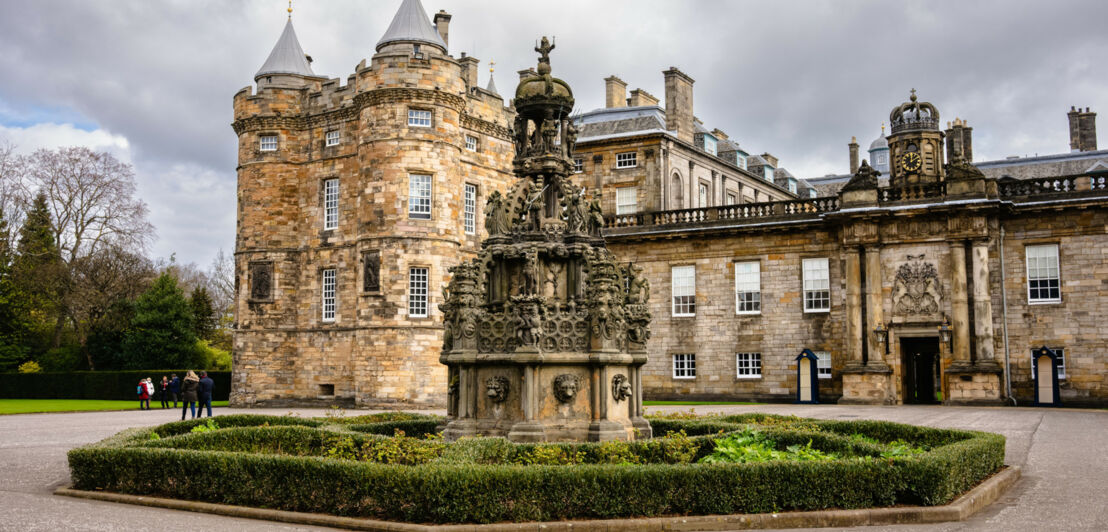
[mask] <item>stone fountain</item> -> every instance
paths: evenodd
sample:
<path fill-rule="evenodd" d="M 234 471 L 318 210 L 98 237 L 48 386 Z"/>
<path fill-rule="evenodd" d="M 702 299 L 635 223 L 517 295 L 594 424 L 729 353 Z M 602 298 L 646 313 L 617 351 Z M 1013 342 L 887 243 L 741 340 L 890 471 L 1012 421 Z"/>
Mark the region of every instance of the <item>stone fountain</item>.
<path fill-rule="evenodd" d="M 555 46 L 544 37 L 536 50 L 540 55 L 536 75 L 520 81 L 514 102 L 518 114 L 513 129 L 516 151 L 513 166 L 517 179 L 505 196 L 493 191 L 485 208 L 487 237 L 476 259 L 454 267 L 441 307 L 444 317 L 444 343 L 440 361 L 448 367 L 448 421 L 443 433 L 447 441 L 470 435 L 504 436 L 516 442 L 626 440 L 651 437 L 651 426 L 642 416 L 641 369 L 647 358 L 645 343 L 649 337 L 649 284 L 635 265 L 620 265 L 606 247 L 601 232 L 604 221 L 597 198 L 587 199 L 582 188 L 570 182 L 573 149 L 577 134 L 570 117 L 575 100 L 567 83 L 551 76 L 549 53 Z"/>

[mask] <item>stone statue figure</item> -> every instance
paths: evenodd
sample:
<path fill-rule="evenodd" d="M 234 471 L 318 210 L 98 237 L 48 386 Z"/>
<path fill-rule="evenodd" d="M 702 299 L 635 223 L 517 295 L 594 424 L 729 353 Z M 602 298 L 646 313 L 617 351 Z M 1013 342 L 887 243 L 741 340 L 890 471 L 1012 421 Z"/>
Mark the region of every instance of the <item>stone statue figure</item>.
<path fill-rule="evenodd" d="M 647 304 L 649 301 L 650 287 L 649 282 L 642 274 L 642 267 L 632 264 L 630 264 L 626 271 L 629 278 L 628 283 L 628 290 L 626 298 L 627 304 Z"/>
<path fill-rule="evenodd" d="M 524 306 L 517 318 L 516 338 L 522 346 L 533 346 L 538 344 L 540 335 L 539 320 L 535 308 L 530 306 Z"/>
<path fill-rule="evenodd" d="M 541 75 L 550 75 L 550 61 L 549 54 L 556 46 L 555 44 L 550 42 L 546 36 L 541 37 L 541 45 L 535 47 L 535 51 L 540 53 L 538 72 Z"/>
<path fill-rule="evenodd" d="M 251 277 L 251 298 L 263 300 L 271 298 L 271 270 L 272 266 L 269 264 L 257 264 L 252 266 Z"/>
<path fill-rule="evenodd" d="M 543 283 L 543 295 L 548 298 L 553 299 L 557 297 L 558 286 L 559 282 L 558 281 L 561 274 L 564 269 L 564 264 L 552 262 L 547 266 Z"/>
<path fill-rule="evenodd" d="M 560 403 L 570 403 L 575 397 L 579 388 L 579 380 L 577 376 L 572 374 L 561 374 L 556 377 L 554 382 L 553 391 L 556 398 Z"/>
<path fill-rule="evenodd" d="M 545 187 L 540 188 L 537 184 L 532 187 L 532 193 L 529 195 L 527 207 L 527 214 L 532 230 L 539 231 L 542 229 L 542 212 L 545 206 L 543 195 L 545 191 Z"/>
<path fill-rule="evenodd" d="M 486 393 L 488 398 L 495 403 L 501 403 L 506 400 L 510 389 L 510 382 L 508 378 L 504 376 L 489 377 L 486 381 Z"/>
<path fill-rule="evenodd" d="M 604 219 L 599 201 L 596 198 L 589 203 L 588 209 L 589 209 L 587 221 L 588 234 L 592 236 L 600 236 L 604 223 Z"/>
<path fill-rule="evenodd" d="M 517 143 L 516 149 L 517 155 L 525 155 L 529 150 L 529 138 L 527 128 L 528 130 L 528 121 L 522 115 L 517 115 L 514 121 L 514 137 Z"/>
<path fill-rule="evenodd" d="M 552 113 L 548 110 L 544 119 L 541 125 L 541 134 L 543 146 L 543 153 L 554 153 L 555 149 L 555 141 L 558 129 L 557 121 L 553 120 Z"/>
<path fill-rule="evenodd" d="M 499 191 L 493 191 L 489 197 L 485 208 L 486 222 L 486 229 L 490 237 L 496 235 L 509 233 L 508 210 Z"/>
<path fill-rule="evenodd" d="M 619 402 L 632 396 L 632 387 L 626 376 L 622 374 L 618 374 L 613 377 L 612 386 L 612 396 L 615 401 Z"/>
<path fill-rule="evenodd" d="M 573 120 L 567 120 L 565 123 L 565 154 L 567 157 L 571 156 L 574 150 L 578 134 L 578 130 L 573 124 Z"/>

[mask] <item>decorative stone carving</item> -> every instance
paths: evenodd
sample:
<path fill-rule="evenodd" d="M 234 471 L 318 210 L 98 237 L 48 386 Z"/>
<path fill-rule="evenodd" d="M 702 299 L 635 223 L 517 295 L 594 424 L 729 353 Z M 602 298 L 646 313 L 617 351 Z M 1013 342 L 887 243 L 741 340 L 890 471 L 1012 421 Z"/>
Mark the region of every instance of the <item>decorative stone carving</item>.
<path fill-rule="evenodd" d="M 942 295 L 942 289 L 936 268 L 932 263 L 922 262 L 924 255 L 907 255 L 908 263 L 901 265 L 897 271 L 893 289 L 893 310 L 895 314 L 906 315 L 922 315 L 937 314 L 940 310 Z"/>
<path fill-rule="evenodd" d="M 368 292 L 375 292 L 380 291 L 380 253 L 377 251 L 368 251 L 363 254 L 363 291 Z"/>
<path fill-rule="evenodd" d="M 882 173 L 874 169 L 864 160 L 863 160 L 858 170 L 841 190 L 843 192 L 866 189 L 876 189 L 878 186 L 878 178 Z"/>
<path fill-rule="evenodd" d="M 272 276 L 273 264 L 269 262 L 250 263 L 250 283 L 251 281 L 250 295 L 251 299 L 258 300 L 268 300 L 272 299 Z"/>
<path fill-rule="evenodd" d="M 615 401 L 619 402 L 631 397 L 633 395 L 631 385 L 626 376 L 622 374 L 616 374 L 612 380 L 612 396 Z"/>
<path fill-rule="evenodd" d="M 504 376 L 489 377 L 486 381 L 486 394 L 489 399 L 495 403 L 503 403 L 507 398 L 510 388 L 510 383 L 508 378 Z"/>
<path fill-rule="evenodd" d="M 553 391 L 556 398 L 560 403 L 570 403 L 575 398 L 579 388 L 579 380 L 577 376 L 572 374 L 561 374 L 556 377 L 553 384 Z"/>

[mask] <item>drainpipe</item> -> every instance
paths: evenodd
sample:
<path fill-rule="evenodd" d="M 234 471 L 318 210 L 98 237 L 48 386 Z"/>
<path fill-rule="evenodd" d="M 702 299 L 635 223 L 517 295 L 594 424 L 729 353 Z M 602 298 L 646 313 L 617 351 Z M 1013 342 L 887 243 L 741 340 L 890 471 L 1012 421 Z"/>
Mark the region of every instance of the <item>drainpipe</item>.
<path fill-rule="evenodd" d="M 1012 402 L 1013 406 L 1018 406 L 1017 400 L 1012 396 L 1011 385 L 1010 354 L 1009 344 L 1008 325 L 1006 283 L 1004 248 L 1005 229 L 1001 223 L 999 247 L 1001 279 L 1002 303 L 1002 320 L 1003 338 L 1005 357 L 1005 375 L 1006 397 Z"/>

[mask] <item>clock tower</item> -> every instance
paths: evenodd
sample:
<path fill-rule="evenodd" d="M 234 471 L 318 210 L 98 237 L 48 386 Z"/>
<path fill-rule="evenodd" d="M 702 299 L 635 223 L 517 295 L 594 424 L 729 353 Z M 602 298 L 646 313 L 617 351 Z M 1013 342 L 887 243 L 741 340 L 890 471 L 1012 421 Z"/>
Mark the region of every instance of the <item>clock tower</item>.
<path fill-rule="evenodd" d="M 897 187 L 907 185 L 937 183 L 944 180 L 943 160 L 943 134 L 939 128 L 939 113 L 931 103 L 917 101 L 916 90 L 912 89 L 909 101 L 901 104 L 893 109 L 890 114 L 891 133 L 888 139 L 889 151 L 890 186 Z"/>

